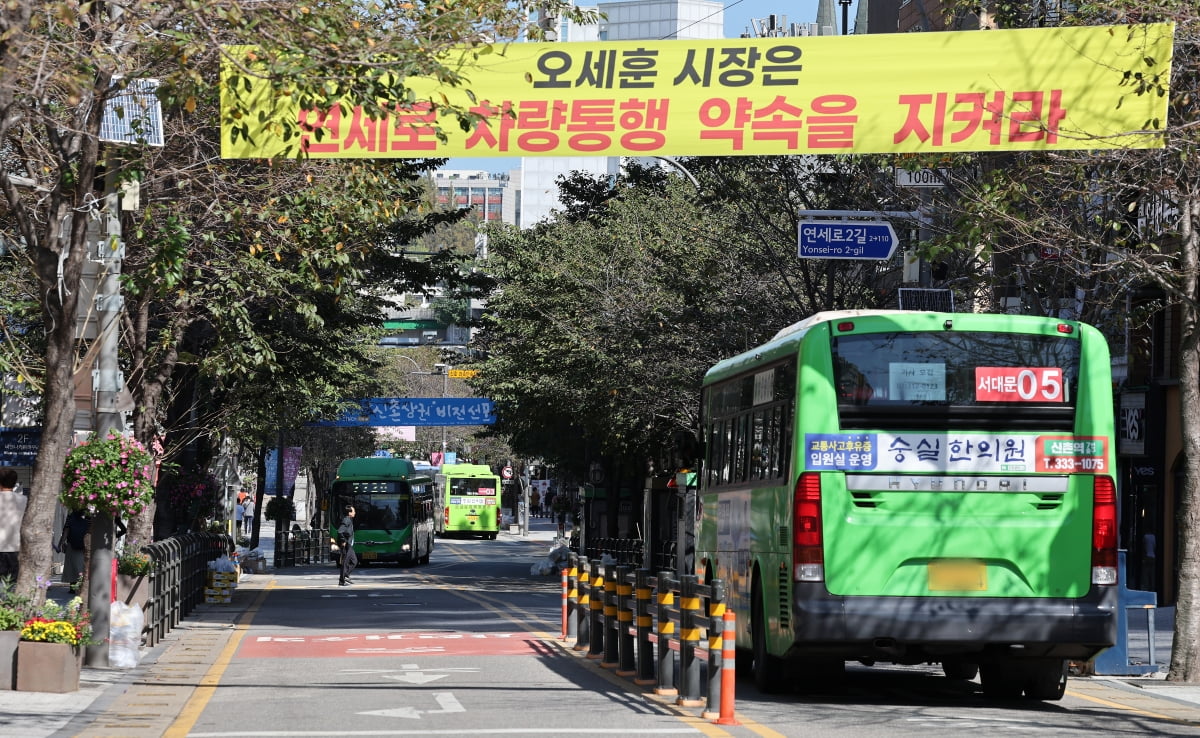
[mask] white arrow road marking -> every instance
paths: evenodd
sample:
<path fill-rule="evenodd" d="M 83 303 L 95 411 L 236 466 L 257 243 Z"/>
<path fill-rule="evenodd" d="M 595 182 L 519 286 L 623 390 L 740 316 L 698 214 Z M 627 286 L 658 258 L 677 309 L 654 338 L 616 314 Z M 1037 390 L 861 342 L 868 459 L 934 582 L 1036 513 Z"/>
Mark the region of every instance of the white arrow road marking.
<path fill-rule="evenodd" d="M 419 711 L 412 707 L 403 707 L 383 710 L 362 712 L 358 714 L 394 718 L 407 718 L 420 719 Z"/>
<path fill-rule="evenodd" d="M 441 709 L 437 710 L 419 710 L 410 706 L 374 711 L 362 712 L 358 714 L 386 717 L 420 719 L 421 714 L 431 715 L 436 714 L 463 713 L 465 709 L 452 693 L 434 693 L 433 697 Z"/>
<path fill-rule="evenodd" d="M 385 675 L 384 678 L 403 682 L 411 684 L 426 684 L 448 676 L 447 674 L 434 674 L 436 675 L 427 674 L 419 672 L 408 672 L 397 675 Z"/>
<path fill-rule="evenodd" d="M 385 678 L 412 684 L 426 684 L 448 676 L 450 672 L 472 673 L 479 672 L 478 668 L 464 667 L 434 668 L 427 671 L 442 672 L 448 672 L 440 674 L 429 674 L 414 665 L 403 665 L 401 674 L 384 674 Z"/>
<path fill-rule="evenodd" d="M 435 693 L 434 698 L 442 709 L 438 711 L 430 711 L 426 714 L 445 713 L 458 713 L 465 712 L 465 708 L 459 702 L 451 692 L 444 693 Z"/>

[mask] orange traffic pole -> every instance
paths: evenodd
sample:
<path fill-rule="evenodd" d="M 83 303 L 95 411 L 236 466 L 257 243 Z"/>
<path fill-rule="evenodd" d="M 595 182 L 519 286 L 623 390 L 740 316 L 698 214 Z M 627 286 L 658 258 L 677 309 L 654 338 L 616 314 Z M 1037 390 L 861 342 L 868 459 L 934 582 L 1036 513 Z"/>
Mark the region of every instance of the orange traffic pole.
<path fill-rule="evenodd" d="M 721 688 L 719 711 L 719 718 L 714 723 L 724 725 L 740 725 L 735 716 L 735 697 L 734 693 L 736 676 L 735 666 L 736 662 L 736 648 L 735 615 L 732 610 L 728 609 L 724 612 L 723 625 Z"/>

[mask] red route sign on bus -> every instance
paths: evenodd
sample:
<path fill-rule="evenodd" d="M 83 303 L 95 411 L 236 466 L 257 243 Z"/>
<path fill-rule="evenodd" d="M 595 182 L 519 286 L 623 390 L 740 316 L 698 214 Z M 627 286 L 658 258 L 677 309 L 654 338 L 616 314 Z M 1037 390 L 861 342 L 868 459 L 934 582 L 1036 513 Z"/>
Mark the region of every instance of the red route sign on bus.
<path fill-rule="evenodd" d="M 262 635 L 244 640 L 238 652 L 239 658 L 331 658 L 354 657 L 390 657 L 406 655 L 480 656 L 535 655 L 542 652 L 540 639 L 527 632 L 468 633 L 464 632 L 405 632 L 393 633 Z"/>
<path fill-rule="evenodd" d="M 976 401 L 1020 403 L 1064 403 L 1063 378 L 1062 369 L 1057 367 L 976 367 Z"/>

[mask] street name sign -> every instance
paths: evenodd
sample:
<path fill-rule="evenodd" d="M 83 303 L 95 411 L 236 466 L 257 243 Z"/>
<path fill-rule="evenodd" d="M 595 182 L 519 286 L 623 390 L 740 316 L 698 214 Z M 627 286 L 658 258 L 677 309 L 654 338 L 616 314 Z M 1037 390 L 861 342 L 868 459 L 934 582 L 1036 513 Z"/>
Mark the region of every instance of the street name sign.
<path fill-rule="evenodd" d="M 798 254 L 800 258 L 868 259 L 885 260 L 891 258 L 898 243 L 898 239 L 890 221 L 819 220 L 800 220 L 798 230 Z"/>
<path fill-rule="evenodd" d="M 950 171 L 946 169 L 929 169 L 907 170 L 896 166 L 895 171 L 895 184 L 900 187 L 917 188 L 943 188 L 950 175 Z"/>

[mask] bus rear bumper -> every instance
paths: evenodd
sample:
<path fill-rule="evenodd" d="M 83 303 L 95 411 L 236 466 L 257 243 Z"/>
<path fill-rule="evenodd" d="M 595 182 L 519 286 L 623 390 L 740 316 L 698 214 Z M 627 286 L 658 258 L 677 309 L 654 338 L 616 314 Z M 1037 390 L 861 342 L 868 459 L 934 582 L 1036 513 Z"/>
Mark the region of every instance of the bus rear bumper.
<path fill-rule="evenodd" d="M 1087 660 L 1116 642 L 1117 587 L 1094 587 L 1085 598 L 876 597 L 846 597 L 830 595 L 822 585 L 803 584 L 796 587 L 793 613 L 794 651 L 845 655 L 850 658 L 904 661 L 914 663 L 947 655 L 965 656 L 976 653 L 983 662 L 990 656 Z"/>

